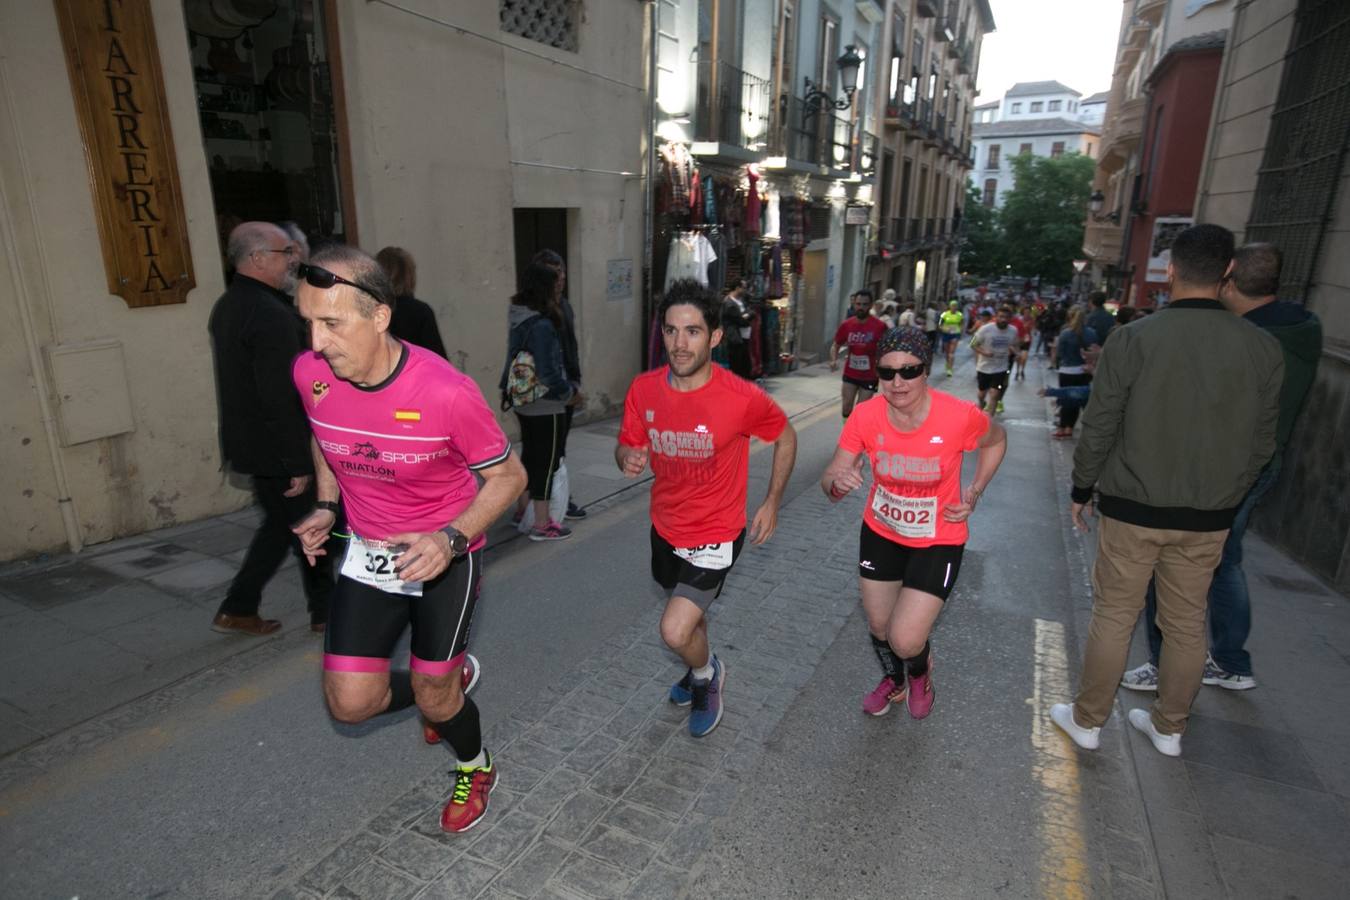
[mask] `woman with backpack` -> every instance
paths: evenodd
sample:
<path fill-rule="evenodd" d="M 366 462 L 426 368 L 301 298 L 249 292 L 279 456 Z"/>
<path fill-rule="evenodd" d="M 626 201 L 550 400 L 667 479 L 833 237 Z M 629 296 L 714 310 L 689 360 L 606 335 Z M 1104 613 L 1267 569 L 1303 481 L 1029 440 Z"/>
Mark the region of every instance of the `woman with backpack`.
<path fill-rule="evenodd" d="M 507 358 L 499 386 L 502 391 L 502 408 L 514 411 L 519 422 L 522 445 L 521 458 L 528 476 L 527 497 L 534 505 L 534 524 L 528 535 L 531 541 L 555 541 L 571 537 L 571 530 L 550 518 L 549 501 L 560 462 L 566 409 L 575 399 L 578 391 L 565 375 L 561 342 L 562 314 L 557 298 L 558 270 L 532 261 L 523 272 L 518 293 L 511 299 Z"/>

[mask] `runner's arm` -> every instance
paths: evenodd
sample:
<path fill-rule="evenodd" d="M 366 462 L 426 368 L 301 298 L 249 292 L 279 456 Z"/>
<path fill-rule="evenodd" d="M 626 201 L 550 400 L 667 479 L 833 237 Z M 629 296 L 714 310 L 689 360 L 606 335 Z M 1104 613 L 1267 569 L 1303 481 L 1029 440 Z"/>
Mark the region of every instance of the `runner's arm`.
<path fill-rule="evenodd" d="M 463 534 L 472 541 L 482 534 L 510 507 L 514 504 L 526 486 L 527 478 L 525 470 L 517 454 L 513 450 L 503 462 L 475 471 L 482 478 L 483 484 L 471 503 L 462 513 L 450 522 L 450 526 Z M 448 548 L 448 537 L 442 534 Z"/>
<path fill-rule="evenodd" d="M 769 539 L 776 529 L 777 515 L 795 460 L 797 444 L 796 433 L 790 423 L 785 423 L 782 431 L 775 441 L 769 487 L 766 497 L 752 520 L 749 536 L 753 544 L 760 545 Z"/>
<path fill-rule="evenodd" d="M 831 502 L 836 502 L 852 491 L 862 486 L 863 454 L 852 452 L 842 447 L 837 447 L 833 457 L 822 476 L 820 486 Z"/>
<path fill-rule="evenodd" d="M 317 500 L 337 502 L 340 495 L 340 489 L 336 479 L 323 454 L 315 438 L 311 436 L 310 446 L 316 481 Z"/>
<path fill-rule="evenodd" d="M 303 519 L 292 527 L 292 531 L 298 536 L 309 565 L 314 566 L 318 556 L 327 554 L 323 548 L 337 520 L 336 513 L 327 509 L 315 508 Z M 337 502 L 340 495 L 340 488 L 318 445 L 317 441 L 311 434 L 310 446 L 315 476 L 317 501 Z"/>

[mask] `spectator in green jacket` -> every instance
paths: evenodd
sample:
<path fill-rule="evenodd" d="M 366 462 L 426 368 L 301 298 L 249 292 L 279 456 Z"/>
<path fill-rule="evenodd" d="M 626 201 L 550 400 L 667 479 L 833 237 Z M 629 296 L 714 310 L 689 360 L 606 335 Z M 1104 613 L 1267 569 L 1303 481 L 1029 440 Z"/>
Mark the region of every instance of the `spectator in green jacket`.
<path fill-rule="evenodd" d="M 1123 672 L 1132 632 L 1144 605 L 1147 586 L 1156 573 L 1159 621 L 1163 631 L 1157 698 L 1151 710 L 1132 709 L 1128 720 L 1164 755 L 1178 756 L 1192 701 L 1200 687 L 1206 658 L 1205 619 L 1208 591 L 1227 536 L 1245 496 L 1275 452 L 1284 365 L 1279 343 L 1263 330 L 1230 314 L 1217 298 L 1234 256 L 1233 235 L 1222 227 L 1207 224 L 1189 227 L 1175 238 L 1167 271 L 1172 302 L 1157 314 L 1115 330 L 1101 351 L 1074 461 L 1071 516 L 1077 529 L 1088 530 L 1084 516 L 1099 486 L 1101 515 L 1093 577 L 1093 609 L 1080 686 L 1073 703 L 1052 706 L 1051 719 L 1083 748 L 1095 749 Z"/>
<path fill-rule="evenodd" d="M 1285 447 L 1315 377 L 1322 350 L 1322 328 L 1319 318 L 1300 304 L 1276 299 L 1281 277 L 1282 253 L 1273 244 L 1253 243 L 1237 249 L 1232 268 L 1221 289 L 1220 300 L 1229 311 L 1266 330 L 1280 343 L 1285 368 L 1277 427 L 1275 456 L 1262 472 L 1242 502 L 1226 540 L 1221 559 L 1208 594 L 1209 650 L 1201 683 L 1231 690 L 1248 690 L 1256 687 L 1250 654 L 1244 647 L 1251 628 L 1250 598 L 1242 562 L 1242 540 L 1254 506 L 1277 480 Z M 1125 673 L 1121 685 L 1132 690 L 1157 691 L 1158 662 L 1163 636 L 1157 624 L 1155 588 L 1150 584 L 1145 611 L 1151 660 Z"/>

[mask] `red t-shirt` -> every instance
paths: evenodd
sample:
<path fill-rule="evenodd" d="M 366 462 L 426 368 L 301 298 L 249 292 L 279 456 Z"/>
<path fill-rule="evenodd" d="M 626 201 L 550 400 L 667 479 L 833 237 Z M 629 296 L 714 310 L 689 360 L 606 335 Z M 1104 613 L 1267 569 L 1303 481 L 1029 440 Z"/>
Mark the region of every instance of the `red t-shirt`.
<path fill-rule="evenodd" d="M 887 401 L 880 395 L 858 405 L 846 421 L 838 445 L 851 454 L 866 452 L 874 478 L 864 518 L 873 531 L 891 541 L 912 547 L 965 544 L 968 534 L 967 523 L 948 523 L 941 514 L 945 506 L 960 503 L 962 454 L 974 450 L 989 426 L 989 417 L 974 404 L 930 387 L 931 408 L 925 422 L 915 431 L 901 432 L 892 425 L 887 415 Z"/>
<path fill-rule="evenodd" d="M 1011 323 L 1016 330 L 1020 341 L 1029 341 L 1030 329 L 1029 325 L 1022 316 L 1018 315 L 1011 318 Z"/>
<path fill-rule="evenodd" d="M 881 338 L 888 330 L 886 324 L 877 317 L 870 316 L 865 320 L 860 320 L 855 316 L 851 316 L 838 327 L 833 343 L 848 349 L 843 375 L 853 380 L 870 382 L 877 379 L 876 367 L 878 346 Z"/>
<path fill-rule="evenodd" d="M 443 528 L 470 505 L 479 490 L 474 472 L 507 460 L 512 448 L 475 382 L 432 351 L 404 343 L 405 354 L 393 374 L 380 386 L 363 389 L 335 376 L 323 356 L 306 350 L 293 361 L 293 378 L 320 449 L 340 486 L 342 503 L 352 530 L 364 539 L 382 540 L 401 532 L 430 532 Z M 486 538 L 478 536 L 470 549 L 482 548 Z"/>
<path fill-rule="evenodd" d="M 678 391 L 669 383 L 669 366 L 638 375 L 628 390 L 619 442 L 628 447 L 650 447 L 650 464 L 655 477 L 651 494 L 651 519 L 658 534 L 675 547 L 686 548 L 734 540 L 745 527 L 749 445 L 751 435 L 767 442 L 775 442 L 788 422 L 781 408 L 762 389 L 716 365 L 709 383 L 691 392 Z"/>

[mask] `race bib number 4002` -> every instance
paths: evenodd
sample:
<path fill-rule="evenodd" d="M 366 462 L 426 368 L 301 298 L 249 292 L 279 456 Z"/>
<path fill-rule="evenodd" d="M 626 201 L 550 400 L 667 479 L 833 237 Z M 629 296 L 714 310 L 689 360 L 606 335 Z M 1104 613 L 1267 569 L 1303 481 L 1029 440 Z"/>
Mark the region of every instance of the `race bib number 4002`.
<path fill-rule="evenodd" d="M 423 586 L 421 581 L 406 582 L 399 578 L 395 571 L 396 559 L 400 551 L 381 542 L 366 541 L 353 534 L 350 540 L 341 570 L 342 575 L 385 592 L 406 596 L 422 596 Z"/>
<path fill-rule="evenodd" d="M 877 485 L 873 495 L 871 505 L 875 518 L 902 537 L 921 539 L 935 539 L 938 505 L 936 497 L 912 497 L 896 495 Z"/>
<path fill-rule="evenodd" d="M 674 548 L 674 554 L 699 568 L 714 571 L 719 571 L 729 568 L 733 563 L 733 542 L 725 542 L 689 548 Z"/>

